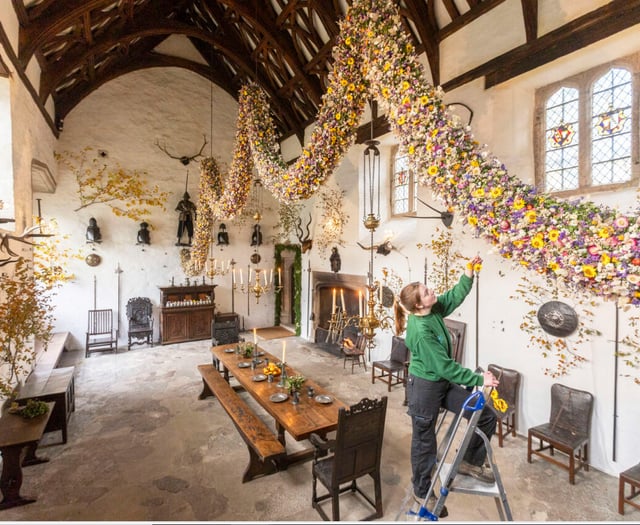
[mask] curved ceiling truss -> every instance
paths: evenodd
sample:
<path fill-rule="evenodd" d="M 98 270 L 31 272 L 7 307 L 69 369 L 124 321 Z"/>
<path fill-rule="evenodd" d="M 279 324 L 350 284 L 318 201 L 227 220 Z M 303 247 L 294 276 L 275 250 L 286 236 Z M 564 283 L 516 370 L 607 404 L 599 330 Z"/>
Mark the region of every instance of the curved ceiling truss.
<path fill-rule="evenodd" d="M 12 0 L 20 25 L 17 65 L 23 73 L 34 56 L 41 69 L 40 85 L 35 88 L 42 109 L 51 97 L 55 108 L 54 126 L 59 131 L 66 115 L 90 93 L 105 83 L 131 71 L 154 67 L 178 67 L 190 70 L 208 79 L 237 99 L 240 86 L 252 79 L 267 93 L 275 120 L 283 137 L 295 135 L 302 141 L 305 127 L 315 120 L 325 89 L 332 62 L 331 50 L 339 30 L 338 24 L 351 0 Z M 522 0 L 522 25 L 526 33 L 526 44 L 447 83 L 450 88 L 480 76 L 497 78 L 496 82 L 508 79 L 510 67 L 521 72 L 536 44 L 564 55 L 586 42 L 576 37 L 575 31 L 587 33 L 597 27 L 601 38 L 621 28 L 622 18 L 627 27 L 640 19 L 640 0 L 611 0 L 589 23 L 577 24 L 572 33 L 558 32 L 550 43 L 537 36 L 538 0 Z M 440 83 L 439 45 L 442 40 L 506 0 L 398 0 L 405 29 L 409 32 L 418 53 L 425 52 L 433 82 Z M 158 46 L 174 34 L 189 39 L 201 59 L 177 57 L 158 51 Z M 626 17 L 619 17 L 620 5 L 626 6 Z"/>

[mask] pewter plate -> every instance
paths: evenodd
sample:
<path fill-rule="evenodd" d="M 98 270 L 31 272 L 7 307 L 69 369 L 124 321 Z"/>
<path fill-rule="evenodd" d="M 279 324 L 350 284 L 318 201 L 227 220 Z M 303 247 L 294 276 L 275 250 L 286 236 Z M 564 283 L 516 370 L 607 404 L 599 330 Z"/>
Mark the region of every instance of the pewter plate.
<path fill-rule="evenodd" d="M 235 348 L 228 348 L 223 351 L 226 353 L 233 353 L 235 352 Z"/>
<path fill-rule="evenodd" d="M 255 382 L 259 382 L 263 381 L 267 379 L 267 376 L 263 374 L 258 374 L 254 376 L 253 375 L 252 380 Z"/>
<path fill-rule="evenodd" d="M 242 362 L 238 363 L 238 367 L 241 368 L 248 368 L 252 365 L 250 364 L 252 363 L 244 361 L 246 362 Z"/>
<path fill-rule="evenodd" d="M 333 401 L 332 397 L 327 395 L 321 394 L 322 395 L 318 395 L 314 398 L 316 402 L 323 404 L 329 404 Z"/>
<path fill-rule="evenodd" d="M 273 402 L 277 403 L 282 402 L 287 400 L 289 396 L 285 393 L 277 393 L 270 396 L 269 399 Z"/>

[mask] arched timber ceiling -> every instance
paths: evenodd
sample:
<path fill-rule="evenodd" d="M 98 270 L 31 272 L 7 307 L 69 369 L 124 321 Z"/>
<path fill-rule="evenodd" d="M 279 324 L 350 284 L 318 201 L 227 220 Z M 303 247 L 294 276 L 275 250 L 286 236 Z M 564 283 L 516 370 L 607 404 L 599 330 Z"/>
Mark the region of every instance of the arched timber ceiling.
<path fill-rule="evenodd" d="M 315 119 L 331 68 L 331 51 L 339 29 L 338 22 L 347 10 L 350 0 L 11 0 L 20 24 L 18 53 L 15 60 L 23 78 L 30 61 L 36 58 L 42 72 L 39 85 L 32 90 L 44 114 L 45 103 L 52 98 L 56 115 L 49 121 L 56 132 L 60 132 L 65 117 L 83 98 L 108 81 L 135 70 L 153 67 L 183 67 L 205 77 L 237 99 L 240 86 L 250 79 L 260 84 L 268 95 L 275 119 L 283 136 L 295 135 L 302 139 L 305 127 Z M 640 0 L 615 0 L 545 35 L 538 36 L 539 0 L 521 0 L 521 19 L 513 22 L 520 25 L 527 42 L 443 84 L 445 91 L 483 75 L 488 87 L 640 22 Z M 418 53 L 425 53 L 433 83 L 440 84 L 440 44 L 443 39 L 490 12 L 506 0 L 396 0 L 399 5 L 405 29 L 410 32 Z M 160 52 L 161 46 L 173 34 L 189 40 L 200 56 L 191 59 Z"/>

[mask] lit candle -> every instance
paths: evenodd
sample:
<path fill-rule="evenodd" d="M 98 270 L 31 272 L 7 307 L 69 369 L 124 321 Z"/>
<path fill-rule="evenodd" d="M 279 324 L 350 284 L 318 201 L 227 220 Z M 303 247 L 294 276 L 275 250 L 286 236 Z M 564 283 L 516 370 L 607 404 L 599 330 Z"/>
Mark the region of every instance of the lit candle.
<path fill-rule="evenodd" d="M 286 340 L 283 340 L 282 349 L 282 362 L 285 363 L 286 361 Z"/>
<path fill-rule="evenodd" d="M 264 281 L 264 285 L 267 286 L 268 284 L 267 278 L 267 274 L 266 269 L 263 273 Z"/>
<path fill-rule="evenodd" d="M 344 289 L 341 288 L 340 292 L 341 298 L 341 302 L 343 313 L 347 314 L 346 313 L 346 310 L 344 296 Z"/>
<path fill-rule="evenodd" d="M 335 312 L 336 306 L 336 289 L 334 288 L 332 292 L 332 313 Z"/>
<path fill-rule="evenodd" d="M 359 313 L 359 317 L 362 317 L 363 312 L 362 311 L 362 292 L 360 289 L 358 292 L 358 297 Z"/>
<path fill-rule="evenodd" d="M 243 285 L 243 272 L 241 268 L 240 271 L 240 284 Z"/>
<path fill-rule="evenodd" d="M 282 284 L 281 275 L 281 269 L 282 268 L 278 267 L 278 285 L 280 285 Z"/>
<path fill-rule="evenodd" d="M 272 284 L 273 282 L 273 268 L 270 269 L 270 274 L 269 283 Z"/>
<path fill-rule="evenodd" d="M 249 269 L 248 282 L 250 285 L 252 278 L 252 269 L 251 267 Z"/>
<path fill-rule="evenodd" d="M 236 279 L 235 268 L 233 268 L 232 273 L 232 283 L 234 283 Z"/>
<path fill-rule="evenodd" d="M 253 329 L 253 333 L 254 345 L 258 346 L 257 345 L 257 333 L 256 328 Z"/>

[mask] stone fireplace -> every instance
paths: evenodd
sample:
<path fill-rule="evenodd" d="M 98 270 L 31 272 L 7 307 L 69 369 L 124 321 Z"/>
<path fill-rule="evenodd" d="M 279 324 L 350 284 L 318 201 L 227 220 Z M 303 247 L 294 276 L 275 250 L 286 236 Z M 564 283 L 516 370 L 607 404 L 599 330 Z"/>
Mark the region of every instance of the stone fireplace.
<path fill-rule="evenodd" d="M 364 296 L 366 288 L 366 276 L 327 272 L 321 272 L 313 271 L 312 276 L 312 291 L 311 295 L 314 342 L 325 342 L 329 327 L 333 304 L 334 290 L 336 299 L 336 306 L 341 308 L 344 300 L 344 307 L 347 316 L 359 315 L 359 290 Z"/>

